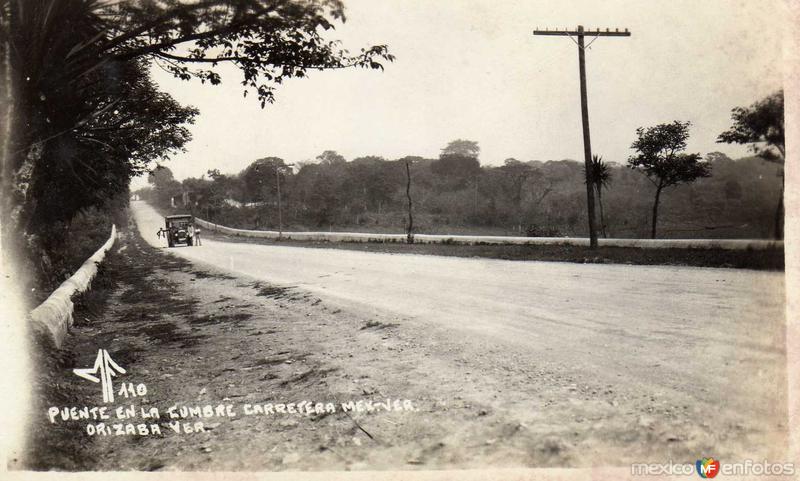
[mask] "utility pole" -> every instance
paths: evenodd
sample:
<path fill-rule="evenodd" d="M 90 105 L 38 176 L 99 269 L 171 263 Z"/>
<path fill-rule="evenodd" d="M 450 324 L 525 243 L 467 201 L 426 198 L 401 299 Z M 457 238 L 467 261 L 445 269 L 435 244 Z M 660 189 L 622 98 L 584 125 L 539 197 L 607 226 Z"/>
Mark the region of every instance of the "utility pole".
<path fill-rule="evenodd" d="M 584 149 L 587 198 L 588 222 L 591 248 L 596 248 L 598 244 L 595 218 L 594 193 L 594 180 L 591 176 L 592 168 L 592 158 L 589 123 L 585 59 L 585 49 L 599 37 L 630 37 L 630 32 L 626 29 L 621 33 L 618 28 L 611 32 L 608 28 L 603 31 L 599 29 L 593 30 L 584 30 L 584 26 L 578 26 L 576 30 L 534 30 L 533 35 L 558 36 L 569 36 L 578 46 L 582 122 Z M 585 36 L 596 37 L 587 45 L 583 44 Z"/>

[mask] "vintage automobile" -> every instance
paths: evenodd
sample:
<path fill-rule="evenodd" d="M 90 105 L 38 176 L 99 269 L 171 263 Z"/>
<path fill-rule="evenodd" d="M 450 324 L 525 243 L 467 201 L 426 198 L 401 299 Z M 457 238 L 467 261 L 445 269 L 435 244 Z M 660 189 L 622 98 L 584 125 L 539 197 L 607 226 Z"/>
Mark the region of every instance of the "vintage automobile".
<path fill-rule="evenodd" d="M 166 234 L 169 247 L 174 247 L 179 244 L 183 244 L 187 246 L 193 246 L 193 239 L 189 232 L 189 227 L 194 225 L 194 220 L 192 215 L 184 214 L 182 215 L 171 215 L 165 217 Z"/>

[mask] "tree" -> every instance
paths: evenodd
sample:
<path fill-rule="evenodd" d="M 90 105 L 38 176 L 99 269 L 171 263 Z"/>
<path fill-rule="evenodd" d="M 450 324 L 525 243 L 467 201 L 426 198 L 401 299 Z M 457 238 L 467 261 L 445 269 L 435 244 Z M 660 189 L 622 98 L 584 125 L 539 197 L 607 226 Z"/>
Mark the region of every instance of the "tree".
<path fill-rule="evenodd" d="M 470 181 L 475 182 L 477 177 L 480 173 L 480 163 L 478 159 L 478 155 L 480 150 L 477 142 L 459 139 L 450 142 L 447 146 L 443 148 L 440 154 L 439 159 L 431 164 L 431 168 L 432 172 L 445 178 L 447 182 L 450 186 L 463 187 Z"/>
<path fill-rule="evenodd" d="M 59 222 L 67 222 L 79 211 L 93 207 L 102 208 L 118 193 L 127 191 L 131 177 L 142 174 L 153 161 L 167 159 L 173 153 L 181 151 L 191 137 L 185 125 L 192 122 L 197 112 L 194 108 L 181 106 L 169 96 L 158 91 L 142 67 L 132 62 L 110 72 L 100 69 L 89 76 L 92 82 L 76 92 L 60 92 L 47 116 L 51 124 L 62 126 L 75 125 L 72 129 L 55 136 L 43 146 L 38 161 L 29 165 L 31 169 L 25 196 L 21 201 L 18 228 L 23 232 L 47 237 L 51 226 Z M 94 99 L 91 105 L 86 102 L 88 98 Z"/>
<path fill-rule="evenodd" d="M 158 91 L 145 68 L 138 63 L 130 62 L 113 69 L 105 65 L 88 76 L 91 83 L 82 87 L 80 92 L 61 92 L 53 107 L 62 106 L 48 114 L 51 123 L 64 126 L 77 124 L 72 130 L 50 139 L 43 150 L 41 159 L 34 167 L 28 192 L 28 202 L 23 211 L 24 221 L 21 225 L 25 231 L 42 234 L 53 222 L 68 222 L 77 211 L 93 207 L 101 207 L 117 194 L 127 191 L 130 178 L 145 173 L 153 162 L 166 160 L 173 154 L 184 150 L 184 145 L 192 138 L 186 126 L 193 122 L 198 110 L 182 106 L 170 96 Z M 91 104 L 86 104 L 89 98 L 94 99 Z"/>
<path fill-rule="evenodd" d="M 344 181 L 345 163 L 339 164 L 303 163 L 294 178 L 294 194 L 301 209 L 309 214 L 310 218 L 317 227 L 325 225 L 329 226 L 336 222 L 337 216 L 345 200 L 341 188 Z"/>
<path fill-rule="evenodd" d="M 393 189 L 399 188 L 400 183 L 398 179 L 400 173 L 398 167 L 395 163 L 387 162 L 383 157 L 373 156 L 367 156 L 354 159 L 348 163 L 348 178 L 345 184 L 345 189 L 351 199 L 359 199 L 365 213 L 372 207 L 376 207 L 379 214 L 383 212 L 383 207 L 391 201 Z"/>
<path fill-rule="evenodd" d="M 322 153 L 315 158 L 319 161 L 321 165 L 334 166 L 340 165 L 346 163 L 346 159 L 335 151 L 331 150 L 327 150 Z"/>
<path fill-rule="evenodd" d="M 689 134 L 690 122 L 675 121 L 667 124 L 660 124 L 646 129 L 641 127 L 636 130 L 637 138 L 630 147 L 638 153 L 628 159 L 628 166 L 643 173 L 656 188 L 655 197 L 652 209 L 651 238 L 656 238 L 658 211 L 661 193 L 664 188 L 692 182 L 698 178 L 710 176 L 710 166 L 706 163 L 700 163 L 701 155 L 695 153 L 689 154 L 683 153 Z"/>
<path fill-rule="evenodd" d="M 408 221 L 407 224 L 407 243 L 414 244 L 413 210 L 413 206 L 411 192 L 411 185 L 412 181 L 411 170 L 411 166 L 413 159 L 409 157 L 404 158 L 407 181 L 406 186 L 407 208 Z"/>
<path fill-rule="evenodd" d="M 13 102 L 9 107 L 7 148 L 2 159 L 2 215 L 6 220 L 3 235 L 8 240 L 23 235 L 27 245 L 35 248 L 37 237 L 47 236 L 48 227 L 57 221 L 68 221 L 76 212 L 93 206 L 100 207 L 118 192 L 127 190 L 130 178 L 146 171 L 146 163 L 180 149 L 191 138 L 183 125 L 192 121 L 197 110 L 180 106 L 171 97 L 158 91 L 149 78 L 147 65 L 137 60 L 126 62 L 101 62 L 98 57 L 82 55 L 82 47 L 102 38 L 106 33 L 106 22 L 99 13 L 104 3 L 90 0 L 34 0 L 27 2 L 5 2 L 8 23 L 3 45 L 8 62 L 8 82 L 13 89 Z"/>
<path fill-rule="evenodd" d="M 212 186 L 214 191 L 214 195 L 221 199 L 223 201 L 226 199 L 244 200 L 245 197 L 243 183 L 239 177 L 240 176 L 230 176 L 223 174 L 217 169 L 212 169 L 207 171 L 207 173 L 212 182 Z"/>
<path fill-rule="evenodd" d="M 161 165 L 157 165 L 153 170 L 149 172 L 148 177 L 148 183 L 152 185 L 156 188 L 162 188 L 168 184 L 175 181 L 174 175 L 172 171 L 167 167 Z"/>
<path fill-rule="evenodd" d="M 215 84 L 222 80 L 216 66 L 227 63 L 236 66 L 243 75 L 242 84 L 246 90 L 255 90 L 262 105 L 274 101 L 274 89 L 285 80 L 294 77 L 305 77 L 310 69 L 322 70 L 355 67 L 383 69 L 382 60 L 390 61 L 394 59 L 384 44 L 363 48 L 353 56 L 338 41 L 325 39 L 325 32 L 335 29 L 335 22 L 345 22 L 344 6 L 341 0 L 288 1 L 284 0 L 207 0 L 190 3 L 173 0 L 158 2 L 121 2 L 117 8 L 116 27 L 111 37 L 94 45 L 93 49 L 110 53 L 113 59 L 130 59 L 146 55 L 156 59 L 167 70 L 182 79 L 196 78 Z M 206 67 L 195 70 L 190 65 Z"/>
<path fill-rule="evenodd" d="M 449 142 L 447 146 L 442 149 L 440 156 L 455 155 L 466 157 L 478 158 L 480 151 L 480 147 L 478 146 L 478 142 L 468 140 L 459 139 Z"/>
<path fill-rule="evenodd" d="M 542 176 L 540 170 L 527 163 L 512 158 L 504 160 L 504 165 L 498 168 L 503 175 L 505 181 L 505 195 L 509 197 L 515 211 L 515 218 L 518 232 L 522 232 L 524 189 L 525 185 L 531 180 L 540 180 Z M 545 197 L 548 192 L 544 192 Z M 544 200 L 542 196 L 539 200 Z"/>
<path fill-rule="evenodd" d="M 590 173 L 584 177 L 592 183 L 597 196 L 601 220 L 601 232 L 604 238 L 607 237 L 605 217 L 604 216 L 604 209 L 602 199 L 602 192 L 603 188 L 607 188 L 611 181 L 611 172 L 607 163 L 603 161 L 601 156 L 593 155 Z"/>
<path fill-rule="evenodd" d="M 165 208 L 171 205 L 170 199 L 176 196 L 181 195 L 183 190 L 181 183 L 176 180 L 171 170 L 163 166 L 159 165 L 148 174 L 148 183 L 153 186 L 157 204 Z"/>
<path fill-rule="evenodd" d="M 759 156 L 765 160 L 783 165 L 785 161 L 784 97 L 783 89 L 754 103 L 748 108 L 736 107 L 732 110 L 732 127 L 718 136 L 717 142 L 724 143 L 750 144 L 750 149 Z M 780 198 L 776 209 L 774 235 L 778 239 L 783 238 L 783 199 L 785 188 L 785 176 L 782 168 L 779 174 L 781 178 Z"/>
<path fill-rule="evenodd" d="M 263 202 L 276 199 L 277 193 L 277 188 L 276 175 L 280 175 L 283 178 L 286 174 L 286 165 L 284 160 L 278 157 L 265 157 L 257 160 L 253 162 L 240 173 L 240 177 L 243 183 L 245 191 L 245 200 L 251 202 Z M 281 184 L 286 182 L 281 178 Z"/>
<path fill-rule="evenodd" d="M 477 158 L 460 154 L 444 154 L 431 164 L 431 171 L 436 174 L 444 178 L 456 187 L 462 187 L 470 180 L 475 178 L 480 172 L 480 165 Z"/>

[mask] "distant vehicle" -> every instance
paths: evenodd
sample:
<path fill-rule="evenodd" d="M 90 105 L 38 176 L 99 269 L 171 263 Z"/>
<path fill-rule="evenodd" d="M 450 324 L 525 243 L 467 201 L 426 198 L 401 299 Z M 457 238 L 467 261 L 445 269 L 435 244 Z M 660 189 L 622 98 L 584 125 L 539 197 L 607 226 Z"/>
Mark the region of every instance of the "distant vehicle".
<path fill-rule="evenodd" d="M 189 233 L 189 227 L 194 225 L 194 220 L 192 215 L 184 214 L 182 215 L 171 215 L 165 217 L 166 234 L 169 247 L 175 247 L 176 245 L 183 244 L 187 246 L 193 246 L 193 240 Z"/>

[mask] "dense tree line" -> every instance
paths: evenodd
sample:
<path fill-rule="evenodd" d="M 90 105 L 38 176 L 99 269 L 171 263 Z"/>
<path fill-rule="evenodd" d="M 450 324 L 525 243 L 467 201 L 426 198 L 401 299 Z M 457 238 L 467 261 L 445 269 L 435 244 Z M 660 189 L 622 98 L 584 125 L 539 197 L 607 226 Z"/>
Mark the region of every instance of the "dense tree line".
<path fill-rule="evenodd" d="M 509 158 L 500 165 L 481 165 L 479 143 L 459 138 L 446 145 L 436 159 L 411 156 L 390 160 L 375 155 L 348 160 L 334 151 L 324 151 L 315 160 L 290 164 L 278 157 L 259 158 L 237 174 L 223 174 L 217 169 L 202 177 L 176 181 L 167 167 L 156 171 L 149 176 L 152 187 L 140 193 L 166 209 L 187 210 L 228 226 L 259 229 L 348 230 L 407 233 L 411 243 L 414 232 L 485 233 L 538 236 L 587 236 L 581 220 L 588 215 L 583 190 L 591 182 L 600 213 L 600 232 L 606 237 L 689 237 L 750 238 L 782 238 L 785 146 L 782 90 L 749 105 L 732 109 L 732 127 L 719 135 L 717 142 L 747 144 L 755 156 L 734 160 L 716 151 L 705 155 L 685 152 L 691 123 L 678 121 L 637 129 L 628 163 L 606 161 L 595 155 L 588 171 L 574 160 L 525 161 Z"/>
<path fill-rule="evenodd" d="M 171 209 L 171 199 L 175 199 L 175 211 L 189 210 L 198 216 L 230 226 L 255 229 L 278 229 L 278 182 L 281 187 L 282 222 L 285 230 L 351 230 L 402 233 L 407 224 L 406 181 L 405 162 L 410 162 L 416 232 L 460 233 L 479 232 L 512 235 L 587 236 L 583 164 L 572 160 L 526 161 L 507 159 L 500 166 L 480 165 L 477 144 L 470 142 L 470 148 L 453 149 L 454 144 L 464 146 L 464 140 L 446 146 L 439 158 L 406 157 L 395 160 L 370 155 L 347 161 L 336 152 L 326 151 L 311 162 L 300 162 L 288 168 L 286 160 L 270 156 L 257 160 L 237 174 L 223 174 L 216 170 L 203 177 L 176 181 L 167 167 L 151 175 L 151 187 L 139 192 L 165 209 Z M 769 238 L 773 232 L 772 213 L 781 193 L 780 167 L 757 156 L 733 160 L 718 152 L 705 155 L 701 168 L 714 174 L 687 184 L 662 186 L 660 197 L 659 235 L 663 237 L 740 237 Z M 652 227 L 653 199 L 657 188 L 648 177 L 620 162 L 604 162 L 606 185 L 602 191 L 604 229 L 608 237 L 650 237 Z M 182 204 L 184 192 L 189 204 Z"/>

